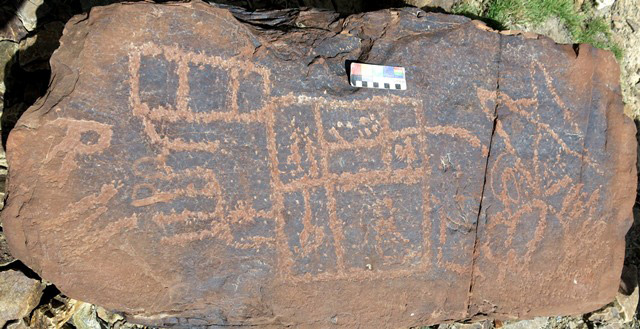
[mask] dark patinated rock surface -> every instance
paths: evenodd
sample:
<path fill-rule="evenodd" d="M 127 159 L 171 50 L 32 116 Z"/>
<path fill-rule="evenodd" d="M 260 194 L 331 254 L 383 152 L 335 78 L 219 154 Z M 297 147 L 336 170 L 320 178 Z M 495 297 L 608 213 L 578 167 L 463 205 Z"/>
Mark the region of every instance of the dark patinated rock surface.
<path fill-rule="evenodd" d="M 96 9 L 70 22 L 51 61 L 53 76 L 49 93 L 23 115 L 8 139 L 9 179 L 7 206 L 1 216 L 12 253 L 69 296 L 119 311 L 140 322 L 169 326 L 199 326 L 406 327 L 481 316 L 508 318 L 590 311 L 613 300 L 617 289 L 636 186 L 634 125 L 623 114 L 614 55 L 588 46 L 560 46 L 544 38 L 496 33 L 467 18 L 428 13 L 415 9 L 388 10 L 343 17 L 314 10 L 246 13 L 193 2 L 174 4 L 120 4 Z M 350 88 L 345 70 L 347 60 L 406 67 L 408 91 Z"/>

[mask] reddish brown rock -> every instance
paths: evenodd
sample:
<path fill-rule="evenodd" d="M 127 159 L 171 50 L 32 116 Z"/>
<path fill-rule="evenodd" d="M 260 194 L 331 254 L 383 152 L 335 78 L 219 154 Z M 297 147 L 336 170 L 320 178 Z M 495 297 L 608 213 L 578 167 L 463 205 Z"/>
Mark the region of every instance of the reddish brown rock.
<path fill-rule="evenodd" d="M 589 47 L 559 46 L 547 39 L 498 34 L 464 17 L 425 13 L 416 9 L 388 10 L 340 18 L 330 13 L 314 11 L 246 12 L 216 8 L 200 2 L 173 4 L 120 4 L 97 9 L 70 22 L 51 61 L 53 76 L 50 91 L 22 117 L 8 139 L 9 195 L 2 218 L 12 252 L 67 295 L 125 313 L 131 320 L 167 326 L 198 326 L 407 327 L 478 316 L 505 318 L 582 312 L 612 301 L 617 289 L 636 186 L 634 125 L 622 114 L 617 67 L 612 54 Z M 347 59 L 406 67 L 409 89 L 402 91 L 351 88 L 344 69 Z"/>
<path fill-rule="evenodd" d="M 495 131 L 488 164 L 474 258 L 471 306 L 472 313 L 495 313 L 518 317 L 529 317 L 542 314 L 576 314 L 591 311 L 611 301 L 619 281 L 624 257 L 624 236 L 632 219 L 631 209 L 635 198 L 636 177 L 634 128 L 628 118 L 623 115 L 618 79 L 619 67 L 611 54 L 583 45 L 573 53 L 570 48 L 548 45 L 545 52 L 540 52 L 541 41 L 532 39 L 504 37 L 502 41 L 500 83 Z"/>

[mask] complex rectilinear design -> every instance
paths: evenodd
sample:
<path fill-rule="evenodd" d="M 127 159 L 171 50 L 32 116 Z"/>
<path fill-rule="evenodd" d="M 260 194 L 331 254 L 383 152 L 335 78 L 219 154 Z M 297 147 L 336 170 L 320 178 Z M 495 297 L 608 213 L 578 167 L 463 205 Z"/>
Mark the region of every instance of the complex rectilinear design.
<path fill-rule="evenodd" d="M 148 208 L 154 221 L 165 226 L 183 225 L 178 234 L 166 234 L 163 243 L 179 243 L 212 238 L 238 250 L 254 254 L 276 249 L 281 273 L 304 279 L 348 277 L 352 275 L 399 276 L 411 274 L 428 264 L 429 249 L 425 217 L 427 192 L 423 187 L 428 176 L 425 154 L 425 135 L 421 100 L 404 97 L 388 96 L 356 101 L 339 101 L 326 98 L 289 95 L 270 97 L 270 71 L 253 63 L 181 51 L 176 48 L 148 44 L 130 56 L 132 113 L 141 120 L 148 141 L 158 151 L 156 156 L 140 158 L 133 168 L 142 182 L 136 185 L 132 197 L 132 206 Z M 192 166 L 185 167 L 184 157 L 189 157 Z"/>

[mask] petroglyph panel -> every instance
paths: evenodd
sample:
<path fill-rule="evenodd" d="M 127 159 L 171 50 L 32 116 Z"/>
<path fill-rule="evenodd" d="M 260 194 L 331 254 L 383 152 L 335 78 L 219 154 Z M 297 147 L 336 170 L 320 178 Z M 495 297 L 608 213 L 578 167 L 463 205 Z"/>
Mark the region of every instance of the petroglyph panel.
<path fill-rule="evenodd" d="M 213 326 L 292 327 L 416 327 L 482 315 L 507 318 L 588 311 L 609 301 L 616 292 L 630 207 L 635 193 L 633 125 L 623 119 L 613 57 L 588 47 L 560 46 L 546 40 L 497 34 L 463 17 L 426 13 L 413 9 L 383 10 L 345 18 L 314 10 L 267 12 L 230 11 L 197 1 L 167 5 L 142 2 L 101 7 L 70 22 L 51 61 L 53 79 L 48 93 L 19 120 L 7 143 L 10 172 L 6 208 L 2 213 L 3 228 L 13 253 L 67 295 L 127 314 L 130 320 L 161 327 L 189 328 Z M 406 68 L 407 90 L 353 89 L 345 75 L 345 61 L 358 60 Z"/>
<path fill-rule="evenodd" d="M 513 293 L 513 283 L 528 282 L 517 288 L 522 293 L 520 301 L 500 304 L 500 312 L 529 312 L 521 306 L 531 302 L 531 296 L 538 294 L 546 296 L 546 307 L 560 311 L 572 308 L 567 302 L 579 303 L 585 299 L 606 303 L 597 290 L 578 292 L 581 288 L 599 286 L 605 281 L 617 282 L 622 257 L 610 257 L 623 249 L 623 231 L 619 232 L 619 243 L 606 243 L 593 250 L 593 241 L 606 240 L 608 223 L 625 220 L 602 207 L 608 193 L 618 193 L 607 183 L 617 169 L 605 169 L 615 159 L 608 157 L 606 143 L 614 143 L 613 148 L 626 148 L 622 139 L 612 140 L 602 135 L 611 115 L 604 106 L 598 104 L 602 97 L 618 102 L 596 90 L 593 86 L 575 81 L 605 79 L 610 74 L 603 67 L 618 67 L 612 58 L 597 58 L 598 51 L 589 47 L 581 48 L 577 62 L 590 65 L 578 70 L 563 56 L 557 54 L 539 55 L 524 61 L 519 55 L 520 50 L 536 47 L 528 40 L 510 38 L 505 41 L 502 80 L 505 84 L 500 93 L 495 132 L 487 171 L 482 213 L 478 233 L 477 263 L 474 286 L 483 297 L 483 302 L 476 301 L 480 313 L 494 300 Z M 577 289 L 560 295 L 551 292 L 538 278 L 554 276 L 559 284 L 573 286 Z M 495 278 L 508 284 L 497 287 L 487 278 Z M 623 115 L 614 118 L 622 128 Z M 623 128 L 627 137 L 633 132 L 627 128 Z M 612 283 L 607 289 L 615 290 Z M 556 266 L 546 266 L 555 262 Z"/>
<path fill-rule="evenodd" d="M 157 157 L 137 159 L 135 168 L 145 169 L 136 173 L 144 182 L 134 185 L 131 204 L 154 213 L 153 217 L 163 228 L 164 235 L 160 242 L 176 244 L 210 238 L 243 251 L 278 249 L 282 275 L 301 276 L 301 280 L 337 278 L 354 276 L 371 270 L 371 265 L 359 255 L 365 253 L 377 265 L 376 276 L 410 275 L 402 266 L 423 266 L 422 194 L 418 184 L 424 182 L 424 130 L 417 128 L 423 106 L 420 100 L 404 97 L 380 97 L 358 101 L 338 101 L 322 97 L 268 97 L 269 89 L 262 82 L 270 80 L 271 71 L 262 67 L 235 67 L 231 61 L 149 44 L 130 57 L 131 86 L 133 114 L 143 121 L 147 141 L 158 146 Z M 387 205 L 390 209 L 374 211 L 378 221 L 361 218 L 372 214 L 362 212 L 357 218 L 340 219 L 340 213 L 360 206 L 365 200 Z M 383 192 L 367 196 L 340 194 L 336 191 L 375 186 L 393 183 L 396 190 L 408 189 L 419 194 Z M 243 98 L 240 87 L 260 87 L 257 93 L 263 95 L 266 106 L 253 109 Z M 416 199 L 416 213 L 408 214 L 393 204 L 410 195 Z M 177 82 L 168 93 L 175 96 L 160 100 L 146 89 L 169 88 L 160 77 L 166 77 L 164 81 Z M 387 236 L 395 228 L 396 215 L 403 224 L 416 231 L 409 234 L 406 228 L 395 236 Z M 387 230 L 370 236 L 366 233 L 376 228 Z M 352 242 L 357 231 L 368 236 Z M 247 75 L 248 80 L 241 84 L 236 78 Z M 340 243 L 348 232 L 348 246 Z M 410 252 L 410 260 L 404 259 L 403 252 Z M 154 70 L 154 75 L 144 72 L 146 68 Z M 399 118 L 391 118 L 390 113 L 396 114 Z"/>

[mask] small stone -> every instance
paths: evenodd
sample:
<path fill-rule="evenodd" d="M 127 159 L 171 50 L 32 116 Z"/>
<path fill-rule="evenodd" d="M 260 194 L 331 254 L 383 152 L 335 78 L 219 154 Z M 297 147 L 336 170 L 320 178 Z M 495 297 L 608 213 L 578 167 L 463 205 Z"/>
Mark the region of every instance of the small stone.
<path fill-rule="evenodd" d="M 32 328 L 60 328 L 69 321 L 75 312 L 77 303 L 75 300 L 67 298 L 61 295 L 58 295 L 54 297 L 46 304 L 39 307 L 32 313 L 30 323 Z"/>
<path fill-rule="evenodd" d="M 3 15 L 8 18 L 5 20 L 4 27 L 0 29 L 0 42 L 5 40 L 17 42 L 27 35 L 27 32 L 22 23 L 20 19 L 16 16 L 14 12 L 4 12 Z"/>
<path fill-rule="evenodd" d="M 513 322 L 508 322 L 503 325 L 502 329 L 540 329 L 545 328 L 549 325 L 550 318 L 546 317 L 538 317 L 533 319 Z"/>
<path fill-rule="evenodd" d="M 15 60 L 15 55 L 18 50 L 18 44 L 12 41 L 8 41 L 0 41 L 0 94 L 4 94 L 6 90 L 5 83 L 5 74 L 7 65 L 11 65 L 11 62 Z"/>
<path fill-rule="evenodd" d="M 484 320 L 483 321 L 468 323 L 454 323 L 449 326 L 449 329 L 488 329 L 492 328 L 492 324 L 490 321 Z M 439 329 L 441 329 L 440 326 Z"/>
<path fill-rule="evenodd" d="M 615 2 L 615 0 L 596 0 L 597 5 L 597 9 L 600 10 L 612 6 Z"/>
<path fill-rule="evenodd" d="M 623 324 L 619 323 L 609 323 L 611 324 L 607 324 L 602 326 L 597 327 L 600 329 L 624 329 L 625 327 Z"/>
<path fill-rule="evenodd" d="M 613 304 L 611 304 L 603 308 L 592 313 L 589 317 L 589 321 L 597 323 L 604 324 L 614 322 L 620 318 L 620 313 Z"/>
<path fill-rule="evenodd" d="M 24 0 L 20 6 L 17 11 L 17 16 L 21 21 L 27 31 L 33 31 L 37 27 L 38 17 L 42 17 L 48 10 L 48 6 L 44 2 L 44 0 Z"/>
<path fill-rule="evenodd" d="M 0 329 L 9 321 L 21 319 L 29 314 L 38 304 L 42 295 L 44 287 L 40 281 L 29 278 L 19 271 L 15 270 L 0 271 Z"/>
<path fill-rule="evenodd" d="M 117 313 L 111 312 L 101 307 L 97 306 L 96 307 L 96 313 L 99 318 L 108 323 L 112 324 L 124 320 L 123 316 Z"/>
<path fill-rule="evenodd" d="M 95 306 L 87 303 L 81 303 L 77 306 L 76 310 L 71 319 L 71 323 L 78 329 L 101 329 L 102 327 L 98 319 Z"/>
<path fill-rule="evenodd" d="M 9 252 L 8 245 L 3 231 L 0 230 L 0 266 L 4 266 L 13 262 L 15 259 Z M 2 183 L 2 187 L 4 187 L 4 177 L 1 177 L 0 180 L 3 184 Z M 1 200 L 0 203 L 2 202 Z"/>
<path fill-rule="evenodd" d="M 568 325 L 570 329 L 587 329 L 587 327 L 585 323 L 582 319 L 578 318 L 573 318 L 568 321 Z"/>
<path fill-rule="evenodd" d="M 620 16 L 615 15 L 617 16 L 612 16 L 611 21 L 612 19 L 613 27 L 616 29 L 621 29 L 625 24 L 625 20 Z"/>
<path fill-rule="evenodd" d="M 456 0 L 408 0 L 404 3 L 420 8 L 425 8 L 423 7 L 432 8 L 440 8 L 446 11 L 450 11 L 453 6 L 456 2 Z"/>

